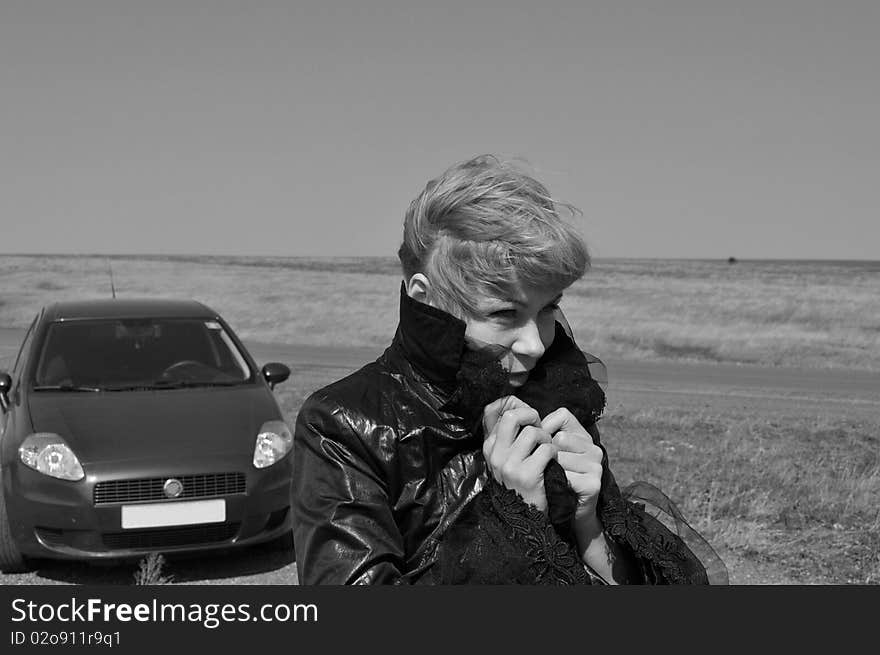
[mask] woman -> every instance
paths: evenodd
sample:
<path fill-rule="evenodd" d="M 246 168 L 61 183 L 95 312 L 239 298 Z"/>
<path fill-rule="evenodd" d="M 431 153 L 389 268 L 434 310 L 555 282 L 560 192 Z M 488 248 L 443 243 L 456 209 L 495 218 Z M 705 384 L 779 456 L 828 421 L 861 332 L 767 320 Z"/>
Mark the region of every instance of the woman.
<path fill-rule="evenodd" d="M 574 346 L 558 307 L 564 291 L 587 271 L 589 252 L 574 228 L 558 214 L 559 207 L 542 184 L 510 164 L 485 155 L 452 167 L 427 185 L 407 210 L 399 255 L 403 270 L 399 324 L 391 344 L 378 360 L 311 395 L 299 411 L 294 438 L 294 537 L 301 584 L 438 584 L 517 583 L 534 584 L 708 582 L 704 566 L 680 538 L 620 493 L 611 474 L 595 423 L 604 408 L 604 393 L 590 373 L 590 360 Z"/>

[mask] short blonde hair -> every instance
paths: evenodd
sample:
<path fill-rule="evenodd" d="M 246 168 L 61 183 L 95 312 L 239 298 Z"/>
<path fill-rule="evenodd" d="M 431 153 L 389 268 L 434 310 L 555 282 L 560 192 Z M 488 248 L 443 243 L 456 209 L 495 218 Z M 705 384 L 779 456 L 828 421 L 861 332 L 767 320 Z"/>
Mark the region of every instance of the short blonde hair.
<path fill-rule="evenodd" d="M 482 155 L 450 167 L 441 176 L 428 182 L 424 190 L 412 201 L 405 215 L 403 241 L 398 253 L 406 279 L 419 272 L 431 281 L 432 303 L 462 318 L 476 313 L 475 294 L 502 297 L 517 287 L 565 289 L 582 276 L 591 264 L 586 245 L 574 226 L 559 215 L 560 208 L 573 215 L 580 212 L 570 204 L 556 202 L 543 185 L 512 163 L 490 155 Z"/>

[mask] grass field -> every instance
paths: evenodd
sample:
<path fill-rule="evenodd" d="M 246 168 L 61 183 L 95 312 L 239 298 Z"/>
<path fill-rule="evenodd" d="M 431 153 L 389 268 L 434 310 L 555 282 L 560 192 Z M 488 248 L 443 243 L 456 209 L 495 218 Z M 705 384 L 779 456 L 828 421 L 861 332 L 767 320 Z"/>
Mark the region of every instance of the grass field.
<path fill-rule="evenodd" d="M 733 265 L 718 261 L 603 260 L 595 262 L 592 270 L 568 291 L 562 305 L 582 347 L 604 357 L 755 363 L 772 366 L 830 367 L 880 371 L 880 262 L 794 262 L 742 261 Z M 119 297 L 168 296 L 200 299 L 224 315 L 243 337 L 261 341 L 323 345 L 384 345 L 395 326 L 400 274 L 395 260 L 389 258 L 325 259 L 234 257 L 135 257 L 0 256 L 0 327 L 24 327 L 42 304 L 68 297 L 110 297 L 110 265 Z"/>
<path fill-rule="evenodd" d="M 809 584 L 880 584 L 880 439 L 880 423 L 816 416 L 755 417 L 735 412 L 692 414 L 673 408 L 645 407 L 608 416 L 601 423 L 615 475 L 623 482 L 642 480 L 654 483 L 675 500 L 691 524 L 720 552 L 732 555 L 726 558 L 732 579 L 742 579 L 754 566 L 764 571 L 755 582 L 790 581 Z"/>
<path fill-rule="evenodd" d="M 878 584 L 880 578 L 880 420 L 807 410 L 794 414 L 758 414 L 741 409 L 696 410 L 658 401 L 623 407 L 612 400 L 600 427 L 619 483 L 645 479 L 664 490 L 729 563 L 732 581 L 741 583 Z M 766 365 L 880 371 L 880 263 L 652 261 L 609 260 L 595 262 L 593 271 L 569 290 L 562 305 L 582 347 L 606 358 L 756 363 Z M 192 297 L 204 301 L 225 316 L 242 337 L 267 343 L 385 346 L 396 324 L 399 273 L 391 259 L 350 259 L 346 260 L 196 257 L 68 257 L 0 256 L 0 327 L 24 327 L 42 304 L 71 297 L 110 297 L 109 262 L 119 297 L 152 296 Z M 303 370 L 276 391 L 291 424 L 305 396 L 338 376 L 338 370 Z M 272 583 L 271 573 L 259 581 Z"/>

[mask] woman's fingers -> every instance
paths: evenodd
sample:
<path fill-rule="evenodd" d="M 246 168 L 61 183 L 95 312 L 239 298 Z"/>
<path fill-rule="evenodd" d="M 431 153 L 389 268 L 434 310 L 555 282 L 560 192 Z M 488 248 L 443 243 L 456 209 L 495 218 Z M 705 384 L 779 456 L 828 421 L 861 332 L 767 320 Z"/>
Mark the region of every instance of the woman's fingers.
<path fill-rule="evenodd" d="M 496 469 L 502 469 L 506 472 L 519 466 L 526 458 L 530 456 L 539 444 L 551 444 L 550 434 L 532 425 L 527 425 L 519 430 L 513 441 L 509 443 L 504 439 L 494 436 L 487 439 L 484 443 L 484 455 L 491 466 Z M 494 435 L 504 431 L 502 426 Z"/>
<path fill-rule="evenodd" d="M 508 459 L 513 459 L 520 462 L 532 455 L 538 445 L 543 444 L 551 444 L 551 438 L 548 432 L 530 425 L 523 428 L 519 433 L 511 446 Z"/>
<path fill-rule="evenodd" d="M 490 434 L 495 436 L 497 447 L 508 448 L 516 438 L 522 428 L 526 426 L 540 426 L 540 418 L 536 410 L 526 406 L 508 410 L 502 413 Z"/>
<path fill-rule="evenodd" d="M 602 452 L 601 448 L 595 445 L 589 434 L 585 433 L 560 431 L 552 436 L 552 443 L 561 451 L 573 453 L 590 453 L 600 462 L 602 458 Z"/>
<path fill-rule="evenodd" d="M 560 451 L 579 453 L 590 453 L 600 461 L 602 457 L 602 449 L 595 445 L 592 437 L 568 409 L 560 408 L 549 414 L 541 421 L 541 427 L 552 435 L 553 443 Z"/>
<path fill-rule="evenodd" d="M 514 396 L 504 396 L 491 403 L 484 408 L 483 417 L 483 427 L 485 435 L 489 435 L 494 429 L 499 419 L 506 411 L 525 408 L 532 409 L 529 405 L 518 398 Z"/>
<path fill-rule="evenodd" d="M 579 473 L 567 470 L 566 469 L 565 474 L 567 479 L 572 488 L 578 495 L 579 505 L 583 508 L 586 506 L 595 512 L 595 503 L 601 488 L 601 476 L 590 473 Z"/>
<path fill-rule="evenodd" d="M 572 452 L 583 452 L 587 446 L 592 444 L 591 440 L 585 439 L 583 434 L 575 432 L 561 431 L 557 431 L 552 437 L 554 444 L 561 450 Z"/>
<path fill-rule="evenodd" d="M 547 442 L 538 445 L 528 457 L 521 461 L 513 462 L 512 457 L 502 468 L 498 480 L 503 483 L 505 487 L 516 490 L 526 502 L 535 506 L 542 511 L 546 511 L 546 493 L 544 487 L 544 472 L 549 462 L 557 456 L 556 448 Z"/>
<path fill-rule="evenodd" d="M 530 479 L 535 478 L 539 478 L 543 487 L 543 473 L 549 462 L 557 457 L 558 453 L 557 449 L 549 443 L 544 443 L 539 445 L 523 463 L 523 467 Z"/>
<path fill-rule="evenodd" d="M 558 451 L 557 460 L 562 467 L 570 485 L 579 498 L 575 518 L 592 518 L 595 514 L 598 497 L 601 487 L 603 470 L 601 449 L 591 444 L 587 452 Z"/>
<path fill-rule="evenodd" d="M 539 444 L 533 439 L 517 439 L 517 445 L 524 444 L 524 447 L 511 449 L 509 456 L 498 468 L 504 481 L 514 481 L 517 485 L 523 483 L 530 483 L 542 478 L 543 468 L 539 466 L 543 462 L 544 468 L 549 461 L 556 457 L 557 451 L 549 442 Z"/>
<path fill-rule="evenodd" d="M 494 433 L 493 433 L 484 440 L 482 449 L 485 461 L 489 461 L 492 453 L 494 452 L 496 439 Z"/>
<path fill-rule="evenodd" d="M 541 427 L 553 434 L 561 430 L 571 432 L 577 432 L 587 434 L 586 429 L 567 408 L 560 408 L 548 414 L 547 414 L 541 422 Z"/>
<path fill-rule="evenodd" d="M 593 474 L 601 476 L 602 468 L 601 457 L 597 459 L 592 453 L 575 453 L 559 450 L 556 458 L 560 465 L 567 471 L 580 474 Z"/>

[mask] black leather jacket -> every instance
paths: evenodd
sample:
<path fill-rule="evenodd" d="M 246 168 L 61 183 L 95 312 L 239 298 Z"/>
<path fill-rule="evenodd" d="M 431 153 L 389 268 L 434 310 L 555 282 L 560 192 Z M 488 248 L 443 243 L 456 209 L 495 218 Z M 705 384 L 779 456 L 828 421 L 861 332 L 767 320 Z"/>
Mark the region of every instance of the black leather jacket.
<path fill-rule="evenodd" d="M 300 584 L 396 583 L 404 576 L 414 580 L 431 559 L 437 542 L 431 536 L 442 532 L 463 505 L 479 492 L 486 479 L 479 441 L 460 418 L 441 409 L 454 391 L 459 363 L 464 347 L 465 323 L 401 293 L 400 322 L 391 345 L 378 360 L 309 396 L 297 416 L 294 439 L 294 539 Z"/>
<path fill-rule="evenodd" d="M 465 582 L 589 583 L 590 578 L 566 539 L 551 528 L 548 519 L 487 476 L 479 431 L 479 412 L 487 399 L 477 399 L 468 411 L 461 402 L 461 370 L 466 359 L 465 324 L 449 314 L 409 298 L 401 288 L 400 321 L 392 343 L 376 361 L 309 396 L 297 416 L 294 438 L 294 481 L 293 516 L 295 551 L 300 584 L 395 584 Z M 705 572 L 676 536 L 643 527 L 652 520 L 637 506 L 622 499 L 606 464 L 598 510 L 608 536 L 623 544 L 642 565 L 643 582 L 705 582 Z M 566 359 L 576 350 L 557 324 L 557 339 L 541 360 Z M 578 417 L 599 444 L 595 421 L 601 407 Z M 497 579 L 480 575 L 489 559 Z M 499 558 L 522 562 L 522 566 L 497 562 Z M 669 565 L 672 559 L 687 566 Z"/>

